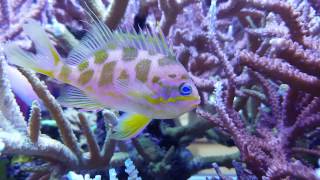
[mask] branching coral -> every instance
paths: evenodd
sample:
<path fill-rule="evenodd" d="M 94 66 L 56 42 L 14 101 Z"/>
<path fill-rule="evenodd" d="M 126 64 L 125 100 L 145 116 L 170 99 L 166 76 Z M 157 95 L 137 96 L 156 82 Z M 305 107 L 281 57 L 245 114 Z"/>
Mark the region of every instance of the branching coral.
<path fill-rule="evenodd" d="M 0 41 L 2 41 L 12 39 L 16 37 L 22 30 L 22 26 L 25 21 L 29 18 L 42 19 L 43 11 L 44 11 L 47 4 L 47 1 L 43 0 L 38 0 L 34 2 L 32 1 L 22 1 L 20 0 L 16 1 L 12 1 L 2 0 L 0 3 L 0 24 L 1 29 L 0 30 L 1 34 L 0 37 Z"/>
<path fill-rule="evenodd" d="M 285 125 L 286 113 L 292 113 L 290 112 L 276 112 L 281 109 L 274 109 L 272 112 L 273 116 L 268 119 L 263 119 L 257 126 L 255 135 L 251 135 L 246 131 L 244 126 L 241 122 L 240 117 L 233 109 L 228 109 L 222 97 L 223 90 L 222 89 L 222 84 L 218 83 L 216 87 L 216 98 L 215 107 L 218 113 L 218 116 L 213 116 L 200 109 L 198 111 L 199 115 L 208 119 L 218 126 L 225 129 L 225 131 L 229 132 L 235 142 L 241 153 L 241 158 L 246 162 L 250 169 L 254 171 L 258 175 L 262 176 L 263 175 L 271 179 L 284 178 L 288 176 L 304 179 L 315 179 L 314 170 L 304 166 L 301 162 L 292 160 L 287 158 L 291 153 L 290 150 L 292 147 L 292 142 L 300 135 L 296 131 L 296 127 L 299 126 L 298 130 L 308 131 L 310 124 L 317 125 L 313 123 L 320 120 L 317 119 L 318 113 L 311 114 L 311 117 L 303 120 L 298 118 L 293 125 Z M 271 127 L 277 127 L 277 132 L 274 133 L 272 128 L 270 128 L 260 125 L 266 121 L 277 121 L 277 123 Z M 269 82 L 262 82 L 267 84 L 266 90 L 271 91 Z M 292 106 L 292 104 L 283 104 L 287 106 Z M 304 116 L 307 114 L 299 114 L 298 116 Z M 283 111 L 286 107 L 280 107 Z M 265 80 L 260 77 L 261 82 Z M 269 102 L 278 104 L 280 102 Z M 278 101 L 278 99 L 272 99 Z M 274 105 L 273 108 L 277 108 Z M 308 109 L 311 107 L 305 107 Z M 302 113 L 306 110 L 304 109 Z"/>
<path fill-rule="evenodd" d="M 166 36 L 169 32 L 170 26 L 175 23 L 177 16 L 182 11 L 184 7 L 193 2 L 193 0 L 184 0 L 180 2 L 179 2 L 176 0 L 159 0 L 159 6 L 161 11 L 162 9 L 162 16 L 160 21 L 160 25 L 161 29 Z"/>
<path fill-rule="evenodd" d="M 316 179 L 312 166 L 303 159 L 295 160 L 291 158 L 302 158 L 296 156 L 296 151 L 314 155 L 319 149 L 306 150 L 308 143 L 300 147 L 302 143 L 306 143 L 303 137 L 314 130 L 319 126 L 318 114 L 320 109 L 317 104 L 319 73 L 318 75 L 319 57 L 318 47 L 314 45 L 318 40 L 318 36 L 310 31 L 306 31 L 306 27 L 312 26 L 306 19 L 315 18 L 315 11 L 307 1 L 297 1 L 289 3 L 281 1 L 231 1 L 218 3 L 217 11 L 209 15 L 203 14 L 201 19 L 201 14 L 196 11 L 205 12 L 206 8 L 200 9 L 196 6 L 191 7 L 198 19 L 189 20 L 181 18 L 173 28 L 174 30 L 169 36 L 173 39 L 173 43 L 180 61 L 186 66 L 202 94 L 202 107 L 197 110 L 199 115 L 211 121 L 213 125 L 228 133 L 240 150 L 241 158 L 256 175 L 272 179 L 291 177 L 303 179 Z M 281 89 L 286 83 L 290 88 L 286 90 Z M 191 32 L 184 30 L 186 27 L 195 29 Z M 272 79 L 268 80 L 257 71 Z M 199 19 L 204 21 L 197 27 Z M 214 88 L 216 95 L 210 94 Z"/>
<path fill-rule="evenodd" d="M 35 91 L 44 103 L 55 120 L 59 129 L 64 144 L 45 135 L 39 132 L 41 117 L 39 106 L 35 103 L 33 104 L 28 127 L 26 126 L 7 129 L 11 126 L 16 126 L 20 124 L 15 121 L 19 121 L 21 125 L 25 122 L 23 117 L 19 118 L 15 113 L 8 114 L 2 117 L 2 122 L 7 124 L 1 126 L 4 130 L 0 134 L 0 141 L 5 144 L 2 154 L 21 154 L 38 157 L 47 161 L 44 168 L 39 169 L 40 172 L 36 172 L 29 178 L 37 178 L 49 176 L 54 177 L 59 177 L 70 170 L 78 171 L 94 169 L 105 169 L 109 164 L 116 143 L 107 136 L 101 152 L 84 117 L 80 112 L 79 117 L 83 133 L 86 137 L 89 148 L 89 152 L 87 153 L 82 151 L 78 145 L 78 143 L 69 123 L 64 117 L 60 106 L 48 91 L 43 83 L 33 74 L 25 70 L 21 69 L 21 71 L 29 80 Z M 7 105 L 15 101 L 13 95 L 7 91 Z M 6 81 L 2 64 L 1 69 L 2 80 Z M 4 89 L 8 88 L 8 83 L 2 83 L 0 88 Z M 37 171 L 37 167 L 34 167 L 34 171 Z M 3 109 L 2 112 L 8 112 Z"/>
<path fill-rule="evenodd" d="M 60 177 L 69 171 L 86 172 L 93 170 L 105 169 L 109 166 L 120 166 L 128 155 L 120 155 L 114 154 L 115 145 L 115 141 L 108 138 L 111 128 L 109 128 L 105 137 L 101 150 L 96 139 L 83 114 L 79 112 L 78 117 L 73 117 L 80 123 L 82 135 L 86 138 L 87 149 L 80 146 L 77 136 L 79 129 L 76 128 L 77 133 L 72 129 L 71 120 L 65 116 L 62 109 L 55 99 L 49 92 L 43 82 L 40 81 L 36 75 L 26 70 L 19 69 L 28 80 L 48 111 L 58 127 L 61 138 L 61 142 L 46 135 L 41 133 L 41 110 L 37 102 L 33 103 L 27 125 L 21 114 L 15 101 L 6 78 L 4 76 L 1 85 L 6 98 L 3 98 L 3 105 L 1 111 L 3 114 L 1 137 L 1 143 L 3 146 L 1 153 L 5 155 L 12 155 L 19 154 L 31 156 L 42 161 L 42 165 L 34 165 L 23 169 L 34 172 L 29 178 L 33 179 L 53 177 Z M 181 163 L 177 166 L 169 165 L 177 159 L 183 161 L 183 152 L 190 154 L 186 148 L 193 140 L 204 135 L 204 134 L 210 127 L 208 121 L 202 120 L 184 127 L 166 127 L 165 123 L 161 123 L 160 131 L 165 140 L 174 141 L 174 145 L 172 145 L 167 149 L 155 143 L 148 137 L 142 136 L 137 139 L 133 140 L 133 147 L 126 147 L 141 155 L 132 158 L 137 162 L 139 169 L 144 169 L 142 165 L 148 165 L 151 169 L 143 172 L 146 177 L 153 177 L 159 175 L 159 177 L 169 177 L 169 174 L 176 173 L 170 167 L 181 168 L 178 166 L 183 166 L 184 170 L 179 173 L 187 172 L 184 176 L 186 178 L 202 169 L 210 167 L 211 163 L 215 161 L 227 166 L 231 166 L 231 160 L 239 157 L 238 153 L 224 156 L 200 157 L 194 157 L 190 156 L 188 165 Z M 77 22 L 81 16 L 86 16 L 84 9 L 90 13 L 92 12 L 100 18 L 110 27 L 114 29 L 118 26 L 127 7 L 129 1 L 113 1 L 107 4 L 108 6 L 107 11 L 102 1 L 97 0 L 95 1 L 80 1 L 80 5 L 73 1 L 52 1 L 40 12 L 41 16 L 49 18 L 47 28 L 55 45 L 59 51 L 66 55 L 71 48 L 79 42 L 76 37 L 80 29 L 87 26 L 84 22 Z M 170 28 L 174 23 L 170 16 L 178 16 L 182 11 L 184 7 L 195 2 L 191 1 L 180 2 L 158 1 L 159 5 L 163 10 L 164 14 L 161 18 L 161 28 L 168 33 Z M 141 13 L 144 8 L 154 7 L 158 2 L 141 2 L 139 16 L 148 15 L 147 13 Z M 116 121 L 117 117 L 108 111 L 104 111 L 105 119 Z M 120 150 L 127 146 L 119 141 L 118 145 Z M 149 150 L 155 150 L 159 150 L 157 153 L 152 155 Z M 17 34 L 21 31 L 21 27 L 16 27 Z M 21 24 L 30 16 L 21 19 Z M 13 132 L 16 138 L 9 138 Z M 175 7 L 179 7 L 179 11 L 175 12 Z M 29 43 L 25 48 L 32 48 Z M 3 10 L 2 15 L 7 15 Z M 11 22 L 12 18 L 6 19 Z M 4 75 L 4 70 L 0 73 Z"/>
<path fill-rule="evenodd" d="M 320 29 L 319 3 L 315 1 L 299 0 L 282 1 L 232 0 L 225 1 L 159 0 L 140 0 L 138 5 L 131 1 L 109 1 L 95 0 L 75 2 L 77 1 L 52 1 L 48 4 L 43 1 L 16 1 L 21 7 L 4 1 L 0 5 L 0 15 L 2 40 L 14 40 L 21 30 L 21 24 L 28 17 L 40 18 L 47 28 L 55 45 L 62 55 L 66 55 L 83 34 L 83 29 L 87 27 L 85 10 L 94 13 L 112 29 L 129 25 L 142 31 L 146 28 L 162 30 L 171 44 L 179 60 L 186 68 L 201 94 L 201 104 L 196 112 L 190 112 L 188 125 L 182 126 L 177 122 L 164 121 L 152 123 L 143 134 L 133 139 L 132 143 L 114 142 L 108 138 L 108 133 L 102 131 L 104 144 L 95 138 L 83 114 L 77 113 L 77 119 L 81 127 L 81 132 L 86 138 L 87 150 L 79 147 L 77 138 L 62 110 L 45 86 L 34 74 L 22 69 L 19 70 L 26 76 L 56 122 L 61 136 L 61 142 L 44 135 L 39 131 L 41 119 L 40 109 L 36 102 L 33 104 L 31 114 L 27 124 L 20 112 L 3 71 L 6 63 L 2 60 L 0 71 L 1 92 L 4 98 L 0 98 L 0 128 L 0 145 L 2 154 L 27 154 L 45 160 L 42 166 L 31 168 L 40 170 L 34 173 L 33 178 L 62 175 L 68 171 L 87 172 L 94 169 L 104 169 L 108 166 L 121 167 L 124 159 L 131 158 L 139 171 L 139 176 L 149 178 L 187 178 L 198 171 L 207 168 L 211 168 L 214 161 L 220 166 L 235 167 L 239 178 L 291 179 L 316 179 L 315 170 L 316 166 L 315 159 L 319 158 L 319 151 L 320 102 L 319 98 L 320 78 L 320 39 L 319 35 Z M 236 153 L 224 156 L 199 157 L 191 154 L 187 146 L 197 139 L 204 137 L 210 142 L 214 141 L 227 145 L 235 145 L 240 150 Z M 30 15 L 20 13 L 22 7 L 40 7 Z M 235 159 L 245 164 L 252 174 L 235 162 L 231 162 Z M 105 119 L 118 119 L 113 113 L 105 113 Z M 16 14 L 20 19 L 13 18 L 12 14 Z M 110 160 L 115 149 L 116 155 Z M 18 138 L 10 138 L 13 133 Z M 103 144 L 101 150 L 99 144 Z"/>
<path fill-rule="evenodd" d="M 212 40 L 216 45 L 220 43 L 221 49 L 214 53 L 222 63 L 233 64 L 235 74 L 239 74 L 234 80 L 230 79 L 230 68 L 224 68 L 224 73 L 219 75 L 225 75 L 225 79 L 207 85 L 215 84 L 214 105 L 208 113 L 208 107 L 198 109 L 198 115 L 210 120 L 215 126 L 219 127 L 230 134 L 241 154 L 241 158 L 256 175 L 265 177 L 269 179 L 280 179 L 288 177 L 302 179 L 316 179 L 315 172 L 304 159 L 294 160 L 294 153 L 299 145 L 299 141 L 303 141 L 303 136 L 319 126 L 318 86 L 319 76 L 317 71 L 319 52 L 317 48 L 310 44 L 306 39 L 317 41 L 317 36 L 308 34 L 303 27 L 310 26 L 303 19 L 302 13 L 294 9 L 298 4 L 274 1 L 270 2 L 264 1 L 230 1 L 218 5 L 217 16 L 217 21 L 225 21 L 234 17 L 243 27 L 238 27 L 230 20 L 229 28 L 248 28 L 244 31 L 233 32 L 234 42 L 232 51 L 236 54 L 230 54 L 230 43 L 223 39 L 219 42 Z M 273 17 L 269 19 L 264 19 L 265 16 L 249 13 L 244 17 L 240 12 L 247 7 L 268 13 L 273 13 Z M 266 24 L 260 22 L 265 20 L 284 25 L 272 32 Z M 242 50 L 236 47 L 241 37 L 248 37 L 247 42 L 249 46 Z M 257 88 L 265 94 L 266 98 L 251 91 L 243 91 L 243 87 Z M 278 94 L 283 83 L 288 84 L 289 88 L 282 95 Z M 249 74 L 250 79 L 243 83 L 241 77 L 245 74 Z M 216 27 L 219 33 L 226 31 L 217 22 Z M 225 53 L 230 60 L 226 61 L 218 54 Z M 315 149 L 310 151 L 306 150 L 303 152 L 313 154 L 319 150 Z M 268 80 L 257 71 L 271 78 L 273 81 Z M 311 8 L 309 4 L 303 1 L 306 9 Z M 214 39 L 220 39 L 214 34 L 208 35 Z M 290 36 L 278 32 L 285 32 L 287 28 Z M 307 147 L 298 147 L 301 153 Z M 264 110 L 263 106 L 270 108 L 270 112 Z M 247 129 L 253 123 L 255 128 Z M 251 118 L 254 122 L 247 123 Z M 249 67 L 253 69 L 244 68 L 244 66 Z M 233 87 L 237 88 L 234 93 Z M 200 82 L 197 76 L 196 81 Z"/>

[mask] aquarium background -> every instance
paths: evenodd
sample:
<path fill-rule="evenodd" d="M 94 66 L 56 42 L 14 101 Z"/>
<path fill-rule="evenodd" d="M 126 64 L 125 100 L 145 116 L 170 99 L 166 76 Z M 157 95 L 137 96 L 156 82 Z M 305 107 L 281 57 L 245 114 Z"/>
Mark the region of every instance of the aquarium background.
<path fill-rule="evenodd" d="M 65 57 L 84 35 L 90 27 L 90 14 L 94 14 L 112 30 L 133 29 L 139 33 L 150 31 L 156 34 L 162 32 L 173 50 L 177 58 L 186 69 L 199 90 L 201 97 L 201 103 L 198 108 L 174 120 L 154 120 L 139 136 L 127 141 L 117 141 L 109 137 L 123 112 L 112 109 L 107 109 L 97 112 L 85 112 L 80 109 L 63 108 L 56 100 L 64 84 L 58 81 L 22 68 L 17 68 L 8 64 L 3 51 L 1 49 L 0 71 L 0 180 L 77 179 L 218 179 L 251 179 L 302 179 L 309 180 L 320 179 L 320 64 L 320 0 L 314 0 L 138 0 L 0 0 L 0 40 L 1 44 L 11 41 L 31 52 L 35 52 L 33 42 L 22 32 L 22 25 L 30 18 L 40 21 L 60 55 Z"/>

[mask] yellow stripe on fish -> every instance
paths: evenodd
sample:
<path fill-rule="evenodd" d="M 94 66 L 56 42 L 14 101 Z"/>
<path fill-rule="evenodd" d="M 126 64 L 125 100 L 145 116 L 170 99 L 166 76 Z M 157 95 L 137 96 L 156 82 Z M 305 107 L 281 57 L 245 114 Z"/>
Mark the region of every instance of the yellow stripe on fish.
<path fill-rule="evenodd" d="M 150 96 L 145 96 L 145 98 L 149 103 L 154 104 L 161 104 L 174 103 L 180 101 L 187 101 L 198 100 L 198 98 L 196 97 L 190 96 L 186 97 L 188 96 L 182 96 L 172 97 L 167 99 L 161 98 L 163 97 L 155 98 L 154 98 Z"/>

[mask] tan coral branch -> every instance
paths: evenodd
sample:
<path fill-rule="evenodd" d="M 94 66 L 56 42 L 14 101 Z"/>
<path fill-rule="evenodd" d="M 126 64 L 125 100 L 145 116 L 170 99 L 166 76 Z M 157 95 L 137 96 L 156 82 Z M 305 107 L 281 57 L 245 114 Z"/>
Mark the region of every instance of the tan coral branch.
<path fill-rule="evenodd" d="M 78 115 L 82 129 L 82 131 L 86 138 L 89 149 L 90 155 L 90 159 L 93 161 L 98 161 L 100 157 L 100 153 L 98 145 L 91 130 L 90 129 L 89 125 L 84 115 L 85 114 L 79 113 Z"/>
<path fill-rule="evenodd" d="M 56 162 L 70 166 L 70 168 L 74 168 L 79 162 L 76 156 L 68 148 L 58 141 L 45 136 L 40 136 L 37 144 L 32 144 L 31 146 L 31 141 L 26 138 L 21 133 L 15 132 L 4 132 L 0 131 L 0 140 L 5 143 L 6 147 L 2 153 L 7 154 L 18 154 L 36 156 L 45 158 L 50 160 Z"/>
<path fill-rule="evenodd" d="M 32 108 L 30 117 L 28 123 L 29 121 L 29 134 L 30 138 L 33 143 L 37 143 L 39 136 L 40 132 L 40 128 L 41 112 L 40 107 L 39 109 L 39 105 L 35 100 L 32 105 Z"/>
<path fill-rule="evenodd" d="M 179 2 L 176 0 L 158 0 L 159 7 L 162 11 L 162 16 L 160 22 L 160 27 L 164 35 L 168 35 L 170 30 L 170 28 L 176 21 L 178 14 L 182 11 L 184 7 L 194 2 L 194 0 L 183 0 L 180 2 Z"/>
<path fill-rule="evenodd" d="M 27 78 L 36 93 L 43 102 L 48 109 L 53 119 L 55 119 L 55 120 L 60 131 L 60 134 L 63 140 L 63 141 L 66 145 L 68 147 L 74 152 L 79 159 L 82 159 L 82 154 L 80 150 L 80 147 L 78 146 L 76 138 L 72 130 L 70 123 L 64 119 L 62 110 L 60 105 L 59 104 L 49 92 L 47 89 L 46 85 L 37 78 L 36 75 L 22 68 L 19 68 L 19 69 L 23 75 Z"/>
<path fill-rule="evenodd" d="M 116 140 L 110 138 L 110 136 L 113 130 L 113 128 L 118 120 L 114 113 L 108 110 L 105 110 L 104 112 L 103 110 L 103 114 L 106 126 L 107 126 L 107 135 L 104 142 L 101 153 L 102 157 L 102 161 L 104 162 L 108 162 L 110 161 L 114 151 L 116 143 Z"/>
<path fill-rule="evenodd" d="M 111 4 L 108 6 L 106 15 L 104 19 L 105 24 L 111 29 L 116 29 L 116 28 L 121 21 L 121 20 L 125 13 L 129 0 L 113 0 Z"/>

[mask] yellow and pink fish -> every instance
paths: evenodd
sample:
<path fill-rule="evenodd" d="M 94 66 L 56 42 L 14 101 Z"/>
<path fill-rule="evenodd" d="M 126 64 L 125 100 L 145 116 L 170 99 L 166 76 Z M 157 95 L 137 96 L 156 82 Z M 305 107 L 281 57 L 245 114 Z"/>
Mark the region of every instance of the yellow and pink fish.
<path fill-rule="evenodd" d="M 111 137 L 115 139 L 122 140 L 128 139 L 138 134 L 153 119 L 169 119 L 176 118 L 182 114 L 193 109 L 199 104 L 200 100 L 198 92 L 187 71 L 177 60 L 174 54 L 167 44 L 162 33 L 160 36 L 149 33 L 143 34 L 138 34 L 134 32 L 111 31 L 105 24 L 99 21 L 94 21 L 91 29 L 67 57 L 61 57 L 49 40 L 46 34 L 39 23 L 34 20 L 29 20 L 23 27 L 24 31 L 34 43 L 36 51 L 35 55 L 20 48 L 15 43 L 9 42 L 4 45 L 4 52 L 10 64 L 19 66 L 31 69 L 37 72 L 59 80 L 70 85 L 62 91 L 64 93 L 58 99 L 63 106 L 80 108 L 88 110 L 97 110 L 105 108 L 111 108 L 126 112 L 126 115 L 122 116 L 115 129 L 116 131 Z"/>

